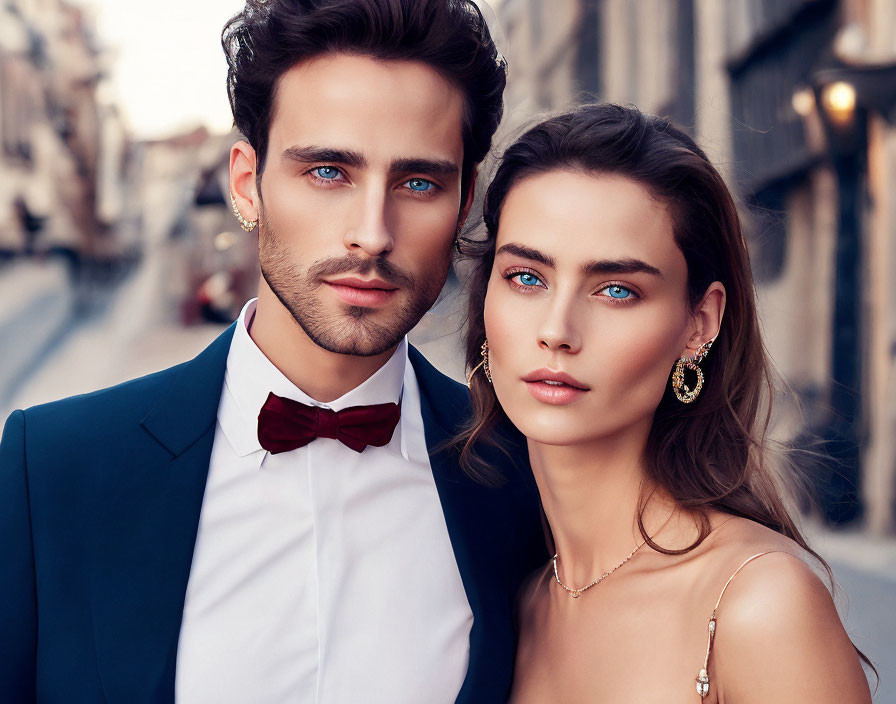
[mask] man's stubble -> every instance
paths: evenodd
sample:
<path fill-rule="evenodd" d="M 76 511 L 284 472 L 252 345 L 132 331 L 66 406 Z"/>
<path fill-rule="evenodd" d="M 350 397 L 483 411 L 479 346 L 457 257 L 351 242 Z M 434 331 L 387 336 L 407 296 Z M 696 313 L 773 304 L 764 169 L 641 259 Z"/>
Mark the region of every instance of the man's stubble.
<path fill-rule="evenodd" d="M 443 266 L 414 276 L 400 270 L 384 257 L 373 258 L 351 255 L 318 260 L 304 271 L 291 260 L 288 250 L 273 230 L 262 209 L 259 220 L 259 260 L 262 275 L 270 289 L 309 338 L 318 346 L 333 353 L 360 356 L 375 356 L 394 348 L 435 303 L 445 282 L 450 264 L 450 257 L 446 256 Z M 343 313 L 326 314 L 319 298 L 323 277 L 345 274 L 365 277 L 372 273 L 409 295 L 403 304 L 385 311 L 357 306 L 344 306 Z M 379 315 L 380 321 L 373 320 Z"/>

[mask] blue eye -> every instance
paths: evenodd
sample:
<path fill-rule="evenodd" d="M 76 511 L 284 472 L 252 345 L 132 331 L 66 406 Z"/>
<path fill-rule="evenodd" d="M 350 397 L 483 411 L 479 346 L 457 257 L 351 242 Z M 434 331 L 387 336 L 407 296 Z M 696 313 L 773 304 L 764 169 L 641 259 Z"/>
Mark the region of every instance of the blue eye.
<path fill-rule="evenodd" d="M 633 291 L 623 286 L 617 285 L 611 285 L 603 289 L 611 297 L 618 300 L 625 300 L 635 296 Z"/>
<path fill-rule="evenodd" d="M 429 191 L 435 188 L 435 184 L 428 180 L 420 178 L 413 178 L 406 182 L 410 189 L 419 192 L 424 192 Z"/>
<path fill-rule="evenodd" d="M 543 284 L 537 276 L 529 272 L 521 272 L 513 275 L 513 278 L 516 278 L 521 285 L 529 287 L 534 287 Z"/>
<path fill-rule="evenodd" d="M 321 166 L 312 170 L 313 173 L 320 178 L 326 180 L 335 180 L 339 176 L 340 172 L 336 167 L 328 166 Z"/>

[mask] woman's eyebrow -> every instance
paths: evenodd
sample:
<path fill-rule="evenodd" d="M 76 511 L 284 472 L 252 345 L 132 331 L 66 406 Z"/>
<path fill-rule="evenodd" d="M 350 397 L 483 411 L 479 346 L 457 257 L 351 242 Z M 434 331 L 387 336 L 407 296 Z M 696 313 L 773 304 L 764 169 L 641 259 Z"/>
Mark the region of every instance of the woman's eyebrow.
<path fill-rule="evenodd" d="M 584 264 L 582 268 L 585 273 L 590 275 L 597 274 L 621 274 L 646 273 L 660 278 L 664 278 L 662 272 L 657 268 L 641 260 L 630 258 L 616 260 L 608 260 L 592 261 Z"/>
<path fill-rule="evenodd" d="M 515 255 L 527 259 L 538 262 L 548 267 L 555 268 L 555 260 L 550 256 L 535 249 L 516 243 L 508 243 L 499 248 L 496 253 L 496 256 L 503 253 Z"/>
<path fill-rule="evenodd" d="M 664 279 L 662 272 L 657 268 L 641 260 L 633 258 L 626 258 L 617 260 L 596 260 L 585 263 L 581 268 L 586 275 L 603 274 L 621 274 L 644 273 Z M 516 243 L 508 243 L 498 249 L 495 256 L 505 253 L 517 256 L 537 262 L 551 268 L 556 268 L 556 262 L 553 257 L 533 248 Z"/>

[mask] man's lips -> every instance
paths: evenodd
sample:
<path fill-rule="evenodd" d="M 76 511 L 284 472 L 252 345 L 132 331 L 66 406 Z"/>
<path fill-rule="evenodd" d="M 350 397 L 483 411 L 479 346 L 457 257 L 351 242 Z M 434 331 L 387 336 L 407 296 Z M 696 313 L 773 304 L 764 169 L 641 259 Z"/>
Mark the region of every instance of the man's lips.
<path fill-rule="evenodd" d="M 377 279 L 366 280 L 353 277 L 345 277 L 340 279 L 328 280 L 324 282 L 333 285 L 345 286 L 362 289 L 379 289 L 388 291 L 397 290 L 396 286 L 387 282 Z"/>
<path fill-rule="evenodd" d="M 381 306 L 391 300 L 399 288 L 391 284 L 379 279 L 366 280 L 353 277 L 345 277 L 343 278 L 323 281 L 337 294 L 341 300 L 349 305 L 369 308 Z"/>

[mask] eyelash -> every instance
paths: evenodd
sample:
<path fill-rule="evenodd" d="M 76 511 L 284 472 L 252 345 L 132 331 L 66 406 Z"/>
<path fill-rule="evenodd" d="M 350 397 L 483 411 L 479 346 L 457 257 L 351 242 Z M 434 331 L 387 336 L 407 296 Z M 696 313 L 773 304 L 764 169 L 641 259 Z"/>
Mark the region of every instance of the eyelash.
<path fill-rule="evenodd" d="M 327 164 L 322 164 L 311 168 L 304 172 L 305 175 L 311 178 L 311 180 L 318 184 L 328 187 L 333 183 L 338 183 L 345 180 L 345 174 L 337 167 Z M 325 179 L 315 174 L 315 172 L 324 168 L 328 168 L 333 169 L 339 173 L 343 178 L 331 179 Z"/>
<path fill-rule="evenodd" d="M 600 297 L 607 299 L 611 305 L 629 305 L 635 300 L 640 299 L 641 295 L 630 286 L 620 282 L 608 282 L 601 287 L 598 292 L 604 291 L 610 288 L 617 287 L 622 288 L 629 292 L 631 296 L 624 299 L 617 299 L 609 295 Z"/>
<path fill-rule="evenodd" d="M 503 274 L 503 278 L 505 279 L 516 289 L 527 293 L 537 288 L 542 288 L 545 286 L 526 286 L 515 281 L 515 278 L 523 274 L 530 274 L 541 281 L 541 277 L 534 271 L 527 269 L 518 269 L 508 271 Z"/>
<path fill-rule="evenodd" d="M 610 296 L 599 296 L 608 300 L 611 305 L 628 305 L 633 301 L 641 298 L 640 294 L 630 286 L 620 282 L 607 282 L 598 291 L 598 293 L 615 286 L 622 288 L 629 292 L 631 296 L 625 299 L 617 299 Z M 543 281 L 541 286 L 527 286 L 517 283 L 514 279 L 522 274 L 530 274 L 535 277 L 541 282 L 541 277 L 534 271 L 527 269 L 508 270 L 502 275 L 504 279 L 508 280 L 511 286 L 522 292 L 528 293 L 537 288 L 544 288 Z"/>
<path fill-rule="evenodd" d="M 332 184 L 341 182 L 347 180 L 343 171 L 338 167 L 328 164 L 322 164 L 311 168 L 303 174 L 307 176 L 314 182 L 325 187 L 334 187 Z M 409 188 L 405 189 L 414 197 L 425 198 L 433 197 L 441 190 L 440 186 L 430 179 L 419 177 L 410 177 L 403 184 L 409 183 L 410 181 L 417 180 L 425 181 L 433 186 L 425 191 L 419 191 Z M 343 178 L 327 179 L 321 178 L 314 173 L 321 168 L 328 168 L 336 170 Z"/>

